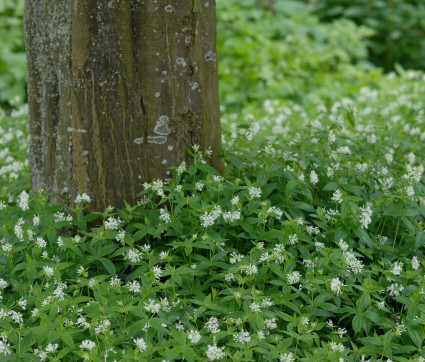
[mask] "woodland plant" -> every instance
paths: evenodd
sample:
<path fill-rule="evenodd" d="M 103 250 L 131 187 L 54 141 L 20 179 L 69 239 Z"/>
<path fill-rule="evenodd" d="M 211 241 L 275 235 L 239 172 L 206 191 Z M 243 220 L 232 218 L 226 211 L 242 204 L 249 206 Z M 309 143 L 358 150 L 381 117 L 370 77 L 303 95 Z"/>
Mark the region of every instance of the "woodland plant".
<path fill-rule="evenodd" d="M 86 208 L 92 195 L 78 194 L 75 210 L 49 203 L 47 193 L 29 194 L 27 106 L 0 115 L 0 360 L 49 361 L 171 361 L 175 360 L 202 361 L 425 361 L 425 229 L 425 186 L 424 182 L 425 146 L 425 74 L 401 69 L 386 75 L 367 64 L 363 36 L 352 23 L 344 22 L 323 26 L 309 15 L 285 20 L 289 30 L 298 29 L 292 44 L 269 18 L 272 8 L 267 11 L 251 7 L 249 19 L 240 18 L 236 24 L 242 28 L 227 51 L 246 51 L 246 72 L 240 77 L 229 78 L 230 62 L 221 61 L 224 104 L 222 115 L 225 172 L 221 175 L 208 165 L 210 150 L 191 149 L 194 162 L 173 167 L 171 180 L 155 180 L 144 185 L 138 204 L 89 214 Z M 293 50 L 285 60 L 292 77 L 284 78 L 269 60 L 281 57 L 283 48 Z M 261 59 L 251 59 L 249 54 L 261 55 L 255 42 L 242 42 L 244 34 L 264 45 Z M 227 11 L 218 16 L 220 21 L 237 17 L 237 12 Z M 346 45 L 337 29 L 343 29 L 352 39 Z M 279 88 L 293 79 L 291 91 Z M 310 51 L 310 39 L 316 39 L 314 51 Z M 232 114 L 235 105 L 247 105 Z M 249 79 L 254 74 L 267 82 Z M 236 6 L 231 0 L 219 6 Z M 291 2 L 301 12 L 300 2 Z M 290 7 L 281 7 L 279 12 L 290 11 Z M 254 68 L 263 59 L 261 70 Z"/>
<path fill-rule="evenodd" d="M 232 114 L 224 115 L 226 173 L 220 175 L 208 165 L 209 151 L 191 150 L 195 162 L 174 167 L 170 181 L 156 180 L 144 187 L 138 205 L 89 214 L 84 211 L 91 195 L 78 195 L 78 208 L 69 210 L 48 203 L 46 193 L 30 195 L 27 190 L 25 107 L 10 116 L 2 115 L 1 130 L 2 223 L 0 257 L 0 354 L 2 362 L 19 358 L 30 361 L 58 360 L 127 361 L 199 360 L 360 361 L 424 361 L 425 339 L 424 219 L 425 215 L 423 97 L 425 83 L 422 73 L 414 72 L 388 78 L 393 87 L 367 88 L 330 106 L 313 102 L 309 108 L 269 101 L 257 117 L 246 115 L 244 122 L 230 121 Z"/>

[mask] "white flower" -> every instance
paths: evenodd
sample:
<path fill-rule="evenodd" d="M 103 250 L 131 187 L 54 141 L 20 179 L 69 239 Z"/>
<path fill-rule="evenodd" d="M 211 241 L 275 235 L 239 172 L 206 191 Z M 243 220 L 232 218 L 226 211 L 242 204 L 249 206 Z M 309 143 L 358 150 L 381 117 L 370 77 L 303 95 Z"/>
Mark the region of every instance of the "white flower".
<path fill-rule="evenodd" d="M 118 277 L 114 276 L 116 277 L 112 277 L 109 283 L 112 288 L 119 287 L 121 285 L 121 281 Z"/>
<path fill-rule="evenodd" d="M 331 131 L 330 129 L 328 137 L 328 142 L 331 144 L 335 142 L 336 141 L 336 137 L 332 129 Z"/>
<path fill-rule="evenodd" d="M 28 204 L 29 200 L 29 196 L 26 191 L 22 191 L 20 195 L 18 197 L 18 206 L 24 211 L 28 210 L 29 208 Z"/>
<path fill-rule="evenodd" d="M 247 265 L 242 265 L 240 266 L 240 270 L 244 272 L 248 275 L 253 275 L 258 273 L 258 269 L 255 264 L 251 263 Z"/>
<path fill-rule="evenodd" d="M 255 135 L 259 132 L 260 128 L 260 126 L 258 122 L 252 122 L 250 128 L 246 130 L 241 131 L 243 132 L 241 133 L 244 134 L 249 141 L 251 141 Z"/>
<path fill-rule="evenodd" d="M 45 351 L 48 352 L 48 353 L 57 351 L 57 350 L 59 346 L 59 344 L 53 344 L 49 343 L 45 348 Z"/>
<path fill-rule="evenodd" d="M 314 186 L 319 181 L 318 177 L 315 171 L 313 169 L 310 173 L 310 181 Z"/>
<path fill-rule="evenodd" d="M 38 226 L 40 222 L 40 217 L 37 215 L 35 215 L 33 219 L 33 226 Z"/>
<path fill-rule="evenodd" d="M 201 334 L 197 331 L 195 330 L 190 330 L 188 335 L 188 339 L 192 342 L 191 343 L 195 344 L 199 342 L 201 338 Z"/>
<path fill-rule="evenodd" d="M 3 289 L 7 288 L 8 284 L 4 279 L 0 278 L 0 290 Z"/>
<path fill-rule="evenodd" d="M 402 291 L 404 290 L 404 286 L 402 285 L 397 284 L 399 283 L 394 283 L 387 287 L 387 291 L 388 291 L 390 296 L 399 296 Z"/>
<path fill-rule="evenodd" d="M 167 223 L 171 222 L 171 217 L 169 213 L 163 208 L 161 209 L 160 210 L 160 214 L 159 219 L 165 223 Z"/>
<path fill-rule="evenodd" d="M 211 333 L 215 334 L 219 332 L 220 331 L 219 326 L 219 320 L 215 317 L 210 317 L 210 319 L 206 322 L 205 326 Z"/>
<path fill-rule="evenodd" d="M 129 249 L 125 258 L 126 259 L 130 261 L 132 263 L 136 263 L 140 261 L 142 257 L 142 253 L 139 251 L 135 249 Z"/>
<path fill-rule="evenodd" d="M 288 352 L 290 353 L 284 353 L 286 354 L 281 353 L 279 358 L 279 362 L 291 362 L 295 361 L 295 359 L 292 353 L 293 352 Z"/>
<path fill-rule="evenodd" d="M 411 263 L 412 267 L 414 270 L 418 270 L 420 266 L 420 264 L 417 257 L 415 255 L 412 259 Z"/>
<path fill-rule="evenodd" d="M 331 347 L 332 351 L 339 352 L 343 352 L 345 348 L 344 347 L 342 343 L 337 344 L 337 343 L 332 341 L 331 343 L 330 341 L 330 349 Z"/>
<path fill-rule="evenodd" d="M 46 276 L 51 277 L 53 277 L 54 273 L 54 269 L 53 268 L 48 266 L 44 266 L 43 268 L 44 272 L 46 275 Z"/>
<path fill-rule="evenodd" d="M 85 193 L 81 194 L 83 195 L 77 194 L 75 201 L 76 204 L 78 204 L 82 202 L 83 201 L 89 203 L 91 202 L 91 200 L 90 196 Z"/>
<path fill-rule="evenodd" d="M 301 277 L 301 274 L 297 271 L 295 271 L 287 275 L 287 282 L 290 284 L 294 284 L 299 282 Z"/>
<path fill-rule="evenodd" d="M 98 334 L 106 332 L 107 329 L 111 324 L 109 320 L 110 319 L 105 319 L 107 320 L 99 321 L 97 326 L 95 328 L 95 333 Z"/>
<path fill-rule="evenodd" d="M 262 190 L 259 188 L 253 187 L 249 187 L 248 190 L 249 194 L 248 199 L 251 200 L 255 198 L 260 198 L 262 193 Z"/>
<path fill-rule="evenodd" d="M 270 319 L 265 319 L 265 327 L 270 330 L 275 329 L 277 328 L 276 319 L 274 318 Z"/>
<path fill-rule="evenodd" d="M 111 216 L 105 221 L 104 220 L 104 225 L 106 230 L 116 230 L 118 229 L 121 222 L 121 219 L 119 218 L 115 218 Z"/>
<path fill-rule="evenodd" d="M 214 343 L 213 345 L 208 345 L 208 350 L 207 348 L 206 354 L 209 360 L 213 361 L 214 360 L 218 360 L 224 357 L 225 356 L 224 347 L 216 347 L 218 346 Z"/>
<path fill-rule="evenodd" d="M 243 329 L 242 330 L 242 331 L 233 335 L 234 340 L 239 343 L 243 344 L 248 343 L 251 339 L 249 332 L 248 332 Z"/>
<path fill-rule="evenodd" d="M 360 209 L 362 212 L 362 214 L 360 220 L 361 226 L 363 229 L 367 229 L 372 220 L 371 218 L 372 214 L 372 210 L 371 205 L 369 202 L 365 207 L 360 207 Z"/>
<path fill-rule="evenodd" d="M 177 169 L 177 174 L 180 175 L 187 170 L 186 163 L 183 161 L 179 167 Z"/>
<path fill-rule="evenodd" d="M 225 276 L 225 280 L 228 282 L 232 282 L 230 281 L 235 280 L 234 274 L 232 273 L 227 273 Z"/>
<path fill-rule="evenodd" d="M 405 189 L 408 196 L 412 196 L 415 195 L 415 192 L 412 185 L 409 185 L 408 187 L 407 185 Z"/>
<path fill-rule="evenodd" d="M 341 239 L 340 240 L 338 244 L 342 251 L 347 251 L 349 247 L 347 243 Z"/>
<path fill-rule="evenodd" d="M 342 193 L 340 189 L 336 189 L 334 192 L 332 197 L 331 200 L 338 203 L 342 203 L 343 201 L 342 197 Z"/>
<path fill-rule="evenodd" d="M 295 234 L 293 234 L 289 236 L 289 243 L 292 245 L 296 245 L 294 244 L 298 243 L 298 236 Z"/>
<path fill-rule="evenodd" d="M 339 338 L 343 338 L 343 337 L 347 332 L 348 331 L 344 328 L 338 328 L 337 335 L 338 333 Z"/>
<path fill-rule="evenodd" d="M 144 339 L 142 338 L 136 338 L 138 339 L 133 338 L 133 340 L 140 352 L 145 352 L 147 349 L 147 345 Z"/>
<path fill-rule="evenodd" d="M 120 231 L 119 231 L 115 238 L 116 241 L 121 242 L 124 240 L 125 236 L 125 232 L 126 231 L 122 230 Z"/>
<path fill-rule="evenodd" d="M 379 301 L 381 302 L 377 302 L 377 305 L 379 309 L 384 309 L 385 307 L 385 302 L 383 301 Z"/>
<path fill-rule="evenodd" d="M 204 186 L 205 185 L 201 182 L 199 181 L 195 183 L 195 189 L 201 192 L 203 190 Z"/>
<path fill-rule="evenodd" d="M 46 247 L 47 245 L 46 241 L 42 238 L 41 237 L 37 237 L 36 240 L 36 245 L 40 248 L 42 249 Z"/>
<path fill-rule="evenodd" d="M 338 148 L 336 152 L 342 154 L 347 154 L 347 155 L 351 154 L 351 151 L 349 147 L 347 146 L 342 146 Z"/>
<path fill-rule="evenodd" d="M 254 313 L 258 313 L 262 310 L 261 309 L 260 305 L 254 302 L 252 304 L 251 302 L 250 308 Z"/>
<path fill-rule="evenodd" d="M 80 347 L 82 350 L 85 349 L 89 351 L 96 347 L 96 343 L 88 339 L 85 340 L 81 342 Z"/>
<path fill-rule="evenodd" d="M 343 282 L 340 281 L 338 277 L 332 279 L 330 287 L 332 292 L 334 292 L 338 297 L 341 293 L 341 287 L 345 286 L 344 285 Z"/>
<path fill-rule="evenodd" d="M 26 310 L 27 305 L 27 301 L 22 297 L 18 302 L 18 305 L 24 310 Z"/>
<path fill-rule="evenodd" d="M 126 284 L 129 289 L 130 292 L 138 293 L 141 292 L 141 288 L 140 284 L 136 281 L 130 281 L 132 282 L 127 282 L 127 284 Z"/>
<path fill-rule="evenodd" d="M 158 266 L 154 266 L 152 269 L 152 271 L 156 280 L 159 280 L 162 274 L 163 270 Z"/>
<path fill-rule="evenodd" d="M 266 298 L 261 301 L 261 305 L 264 309 L 265 308 L 269 307 L 273 305 L 273 303 L 270 298 Z"/>
<path fill-rule="evenodd" d="M 144 309 L 154 314 L 159 312 L 161 305 L 160 304 L 155 302 L 153 299 L 149 299 L 149 303 L 144 302 L 144 305 L 145 303 Z"/>
<path fill-rule="evenodd" d="M 393 267 L 391 271 L 394 275 L 400 275 L 403 269 L 403 263 L 401 262 L 394 262 L 393 265 Z"/>
<path fill-rule="evenodd" d="M 208 227 L 214 224 L 215 220 L 216 220 L 215 215 L 211 212 L 212 213 L 205 212 L 203 216 L 202 214 L 200 218 L 202 222 L 201 225 L 204 227 Z"/>

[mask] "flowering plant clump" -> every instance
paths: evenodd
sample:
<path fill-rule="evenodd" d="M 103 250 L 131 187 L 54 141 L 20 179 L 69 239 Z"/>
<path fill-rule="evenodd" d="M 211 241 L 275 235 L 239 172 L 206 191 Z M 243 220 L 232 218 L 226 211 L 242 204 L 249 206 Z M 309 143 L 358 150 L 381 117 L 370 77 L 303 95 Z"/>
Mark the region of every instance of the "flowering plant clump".
<path fill-rule="evenodd" d="M 0 113 L 0 361 L 339 361 L 425 361 L 425 77 L 421 71 L 401 71 L 387 75 L 351 60 L 366 58 L 361 41 L 368 31 L 357 32 L 355 24 L 340 22 L 324 27 L 313 18 L 299 16 L 286 23 L 294 36 L 288 38 L 280 22 L 270 23 L 269 41 L 258 34 L 264 25 L 263 12 L 269 22 L 274 5 L 279 12 L 291 13 L 291 5 L 280 7 L 276 1 L 261 9 L 251 6 L 247 20 L 236 11 L 222 12 L 221 18 L 234 20 L 246 36 L 228 50 L 258 36 L 260 48 L 246 46 L 233 53 L 249 57 L 250 69 L 258 68 L 257 56 L 274 62 L 272 67 L 263 64 L 257 75 L 265 78 L 254 85 L 252 72 L 237 80 L 252 86 L 252 93 L 238 95 L 243 86 L 229 94 L 230 69 L 220 66 L 227 79 L 222 117 L 224 174 L 220 174 L 207 163 L 212 150 L 194 145 L 187 161 L 170 168 L 170 179 L 145 182 L 138 204 L 89 214 L 86 208 L 95 196 L 83 192 L 75 196 L 75 209 L 50 204 L 46 192 L 29 193 L 27 106 Z M 286 60 L 291 73 L 274 74 L 283 54 L 291 54 Z M 233 115 L 225 106 L 251 99 L 256 100 Z M 226 10 L 239 3 L 242 10 L 255 0 L 220 2 Z M 259 106 L 268 93 L 264 84 L 283 91 Z M 285 46 L 278 41 L 285 33 Z M 290 86 L 285 76 L 294 79 Z"/>
<path fill-rule="evenodd" d="M 2 147 L 8 148 L 8 163 L 22 164 L 21 168 L 2 166 L 3 187 L 1 205 L 2 225 L 0 242 L 0 359 L 113 361 L 118 360 L 275 360 L 284 361 L 307 360 L 354 361 L 388 359 L 422 361 L 425 356 L 425 289 L 424 226 L 425 210 L 423 104 L 412 90 L 389 109 L 377 106 L 383 101 L 365 89 L 350 100 L 353 112 L 338 104 L 317 113 L 294 106 L 290 112 L 299 115 L 291 129 L 279 129 L 269 114 L 266 121 L 260 117 L 255 131 L 234 133 L 228 126 L 224 156 L 227 173 L 220 175 L 206 163 L 209 153 L 196 147 L 191 151 L 194 162 L 174 168 L 174 176 L 166 183 L 159 179 L 146 183 L 138 205 L 114 210 L 111 206 L 102 213 L 86 214 L 82 212 L 91 199 L 87 194 L 79 195 L 76 209 L 67 211 L 47 203 L 45 193 L 29 195 L 25 183 L 9 183 L 27 173 L 20 149 L 13 151 L 7 142 L 25 142 L 18 132 L 2 138 Z M 304 113 L 316 115 L 300 128 Z M 425 90 L 425 83 L 422 79 L 413 89 Z M 2 118 L 5 125 L 19 116 Z"/>

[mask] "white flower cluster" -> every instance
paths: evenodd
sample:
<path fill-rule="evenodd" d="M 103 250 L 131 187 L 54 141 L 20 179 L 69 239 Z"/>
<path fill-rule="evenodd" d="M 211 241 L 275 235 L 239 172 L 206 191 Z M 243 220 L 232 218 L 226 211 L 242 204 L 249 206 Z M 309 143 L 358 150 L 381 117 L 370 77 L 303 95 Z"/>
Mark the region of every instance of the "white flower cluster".
<path fill-rule="evenodd" d="M 250 333 L 242 329 L 239 333 L 235 333 L 233 336 L 235 342 L 243 344 L 247 343 L 251 340 Z"/>
<path fill-rule="evenodd" d="M 111 216 L 105 221 L 104 220 L 104 225 L 106 230 L 117 230 L 119 227 L 122 221 L 119 217 L 115 218 Z"/>
<path fill-rule="evenodd" d="M 24 211 L 28 210 L 29 208 L 29 204 L 28 206 L 29 200 L 29 196 L 26 191 L 22 191 L 20 195 L 18 197 L 18 206 Z"/>
<path fill-rule="evenodd" d="M 213 225 L 215 221 L 222 213 L 221 207 L 218 205 L 217 204 L 214 208 L 214 210 L 210 212 L 205 212 L 203 216 L 202 214 L 200 217 L 201 221 L 201 225 L 204 227 L 208 227 Z"/>
<path fill-rule="evenodd" d="M 84 202 L 90 203 L 91 201 L 91 200 L 90 196 L 85 193 L 81 194 L 77 194 L 77 195 L 75 199 L 75 203 L 77 204 L 81 204 L 79 203 Z"/>
<path fill-rule="evenodd" d="M 242 135 L 243 133 L 249 141 L 251 141 L 255 135 L 259 132 L 260 128 L 260 126 L 258 122 L 252 122 L 250 126 L 251 127 L 247 129 L 242 131 Z"/>
<path fill-rule="evenodd" d="M 217 347 L 216 343 L 212 344 L 214 345 L 208 345 L 208 348 L 206 352 L 207 358 L 212 361 L 214 360 L 218 360 L 224 357 L 225 356 L 224 347 Z"/>
<path fill-rule="evenodd" d="M 257 188 L 252 186 L 248 188 L 248 199 L 251 200 L 255 198 L 260 198 L 262 193 L 262 190 L 259 188 Z"/>
<path fill-rule="evenodd" d="M 231 211 L 224 212 L 222 216 L 225 221 L 232 222 L 239 220 L 240 220 L 241 216 L 241 214 L 240 210 L 235 210 L 237 211 L 229 212 Z"/>
<path fill-rule="evenodd" d="M 359 207 L 362 212 L 360 220 L 361 226 L 363 229 L 367 229 L 372 220 L 371 218 L 372 216 L 372 205 L 371 203 L 367 203 L 367 205 L 363 207 Z"/>
<path fill-rule="evenodd" d="M 342 291 L 341 289 L 344 285 L 342 281 L 337 277 L 335 279 L 334 277 L 331 281 L 330 287 L 332 292 L 336 294 L 338 296 L 340 295 Z"/>
<path fill-rule="evenodd" d="M 160 214 L 159 219 L 165 223 L 167 223 L 171 222 L 171 217 L 169 213 L 163 208 L 161 209 L 160 210 Z"/>

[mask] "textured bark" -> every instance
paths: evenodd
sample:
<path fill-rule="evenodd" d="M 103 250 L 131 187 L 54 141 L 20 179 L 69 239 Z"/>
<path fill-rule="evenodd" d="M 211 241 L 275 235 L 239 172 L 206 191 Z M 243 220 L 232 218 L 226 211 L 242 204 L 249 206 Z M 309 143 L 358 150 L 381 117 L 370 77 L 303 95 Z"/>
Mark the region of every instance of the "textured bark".
<path fill-rule="evenodd" d="M 121 207 L 124 199 L 133 204 L 144 183 L 154 178 L 167 178 L 167 167 L 189 160 L 185 150 L 198 143 L 203 150 L 211 145 L 220 146 L 220 136 L 215 16 L 215 0 L 26 0 L 25 26 L 27 47 L 30 142 L 29 158 L 32 192 L 41 189 L 51 192 L 51 202 L 73 206 L 76 194 L 88 193 L 92 198 L 91 209 L 99 210 L 109 205 Z M 213 165 L 220 170 L 220 160 L 214 152 Z"/>

